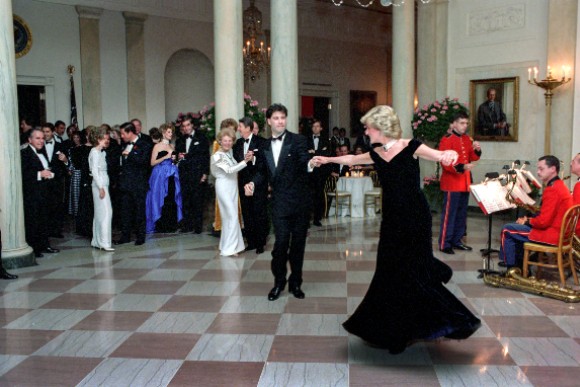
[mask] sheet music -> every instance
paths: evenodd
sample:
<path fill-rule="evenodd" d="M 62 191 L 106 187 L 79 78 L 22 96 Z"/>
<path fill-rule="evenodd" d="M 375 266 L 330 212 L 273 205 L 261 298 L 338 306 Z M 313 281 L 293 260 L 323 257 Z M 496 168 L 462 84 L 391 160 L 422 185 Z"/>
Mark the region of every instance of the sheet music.
<path fill-rule="evenodd" d="M 470 190 L 480 207 L 486 214 L 490 214 L 496 212 L 517 207 L 516 205 L 507 201 L 506 196 L 508 192 L 505 186 L 502 186 L 498 180 L 491 180 L 484 183 L 471 185 Z"/>

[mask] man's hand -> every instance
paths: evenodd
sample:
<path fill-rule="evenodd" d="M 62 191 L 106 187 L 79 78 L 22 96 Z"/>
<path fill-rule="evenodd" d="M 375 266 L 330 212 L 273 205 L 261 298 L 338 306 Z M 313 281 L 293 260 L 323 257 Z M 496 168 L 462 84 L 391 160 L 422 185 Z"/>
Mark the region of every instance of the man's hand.
<path fill-rule="evenodd" d="M 254 190 L 254 183 L 252 182 L 248 183 L 244 186 L 244 191 L 246 196 L 253 196 Z"/>

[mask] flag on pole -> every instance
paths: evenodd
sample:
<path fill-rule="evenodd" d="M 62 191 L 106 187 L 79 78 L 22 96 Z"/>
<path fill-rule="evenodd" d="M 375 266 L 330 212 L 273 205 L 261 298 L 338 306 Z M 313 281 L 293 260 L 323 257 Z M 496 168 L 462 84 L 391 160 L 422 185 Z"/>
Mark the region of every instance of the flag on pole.
<path fill-rule="evenodd" d="M 71 125 L 74 125 L 78 127 L 77 109 L 76 104 L 76 100 L 74 82 L 73 74 L 75 70 L 74 66 L 70 65 L 69 64 L 68 69 L 71 89 L 70 94 L 70 109 L 71 117 L 70 119 Z"/>

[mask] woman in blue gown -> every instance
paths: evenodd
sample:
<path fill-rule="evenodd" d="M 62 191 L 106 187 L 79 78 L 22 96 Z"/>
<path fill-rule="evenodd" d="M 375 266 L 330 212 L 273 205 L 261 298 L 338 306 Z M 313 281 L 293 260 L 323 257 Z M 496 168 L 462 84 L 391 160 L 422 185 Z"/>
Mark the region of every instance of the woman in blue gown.
<path fill-rule="evenodd" d="M 174 146 L 170 143 L 174 133 L 173 124 L 162 124 L 159 129 L 163 136 L 161 141 L 154 146 L 151 157 L 152 172 L 149 181 L 149 189 L 146 200 L 146 233 L 163 232 L 176 232 L 178 223 L 182 218 L 182 203 L 181 190 L 178 169 L 174 162 L 175 156 Z"/>
<path fill-rule="evenodd" d="M 375 273 L 364 298 L 354 313 L 343 325 L 348 332 L 358 336 L 372 345 L 388 349 L 392 353 L 402 353 L 407 346 L 418 340 L 427 340 L 442 337 L 457 339 L 467 338 L 479 328 L 480 322 L 443 284 L 449 282 L 453 269 L 433 256 L 432 243 L 432 221 L 429 206 L 421 190 L 418 157 L 448 165 L 457 161 L 457 153 L 453 151 L 442 152 L 430 148 L 415 139 L 410 140 L 402 139 L 399 118 L 390 106 L 375 106 L 361 120 L 373 145 L 373 150 L 363 154 L 328 158 L 315 156 L 314 161 L 317 165 L 330 162 L 349 165 L 374 164 L 383 189 L 382 218 Z"/>

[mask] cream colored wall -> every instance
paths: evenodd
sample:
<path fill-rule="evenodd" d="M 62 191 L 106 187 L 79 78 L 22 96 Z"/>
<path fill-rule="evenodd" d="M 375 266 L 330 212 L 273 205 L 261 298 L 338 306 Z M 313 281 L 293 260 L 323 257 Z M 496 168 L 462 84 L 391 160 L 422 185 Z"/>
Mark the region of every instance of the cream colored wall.
<path fill-rule="evenodd" d="M 544 129 L 545 111 L 543 94 L 540 88 L 527 84 L 528 68 L 536 66 L 540 69 L 540 76 L 545 75 L 547 53 L 548 19 L 548 2 L 543 0 L 489 0 L 484 3 L 476 0 L 449 0 L 448 71 L 448 94 L 468 103 L 470 80 L 510 77 L 520 77 L 519 102 L 519 129 L 517 142 L 482 142 L 483 155 L 473 173 L 476 181 L 481 180 L 486 172 L 499 171 L 504 164 L 515 159 L 528 160 L 533 164 L 544 152 Z"/>

